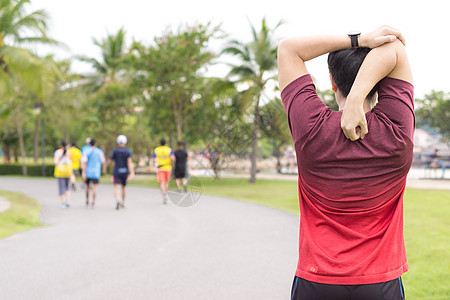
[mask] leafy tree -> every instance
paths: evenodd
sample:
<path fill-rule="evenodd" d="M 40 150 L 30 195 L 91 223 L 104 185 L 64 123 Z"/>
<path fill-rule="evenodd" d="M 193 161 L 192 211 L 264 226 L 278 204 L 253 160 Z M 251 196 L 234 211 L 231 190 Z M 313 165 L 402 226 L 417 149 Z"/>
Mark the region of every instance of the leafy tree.
<path fill-rule="evenodd" d="M 436 91 L 432 90 L 431 94 L 426 94 L 424 99 L 416 99 L 417 107 L 416 111 L 417 125 L 422 126 L 426 125 L 430 126 L 440 133 L 443 141 L 450 145 L 450 94 L 446 93 L 442 91 Z"/>
<path fill-rule="evenodd" d="M 277 98 L 264 105 L 261 109 L 261 113 L 260 128 L 265 137 L 269 139 L 273 149 L 273 153 L 277 160 L 277 172 L 281 174 L 281 166 L 280 159 L 282 154 L 281 149 L 285 146 L 292 142 L 291 134 L 290 134 L 287 116 L 283 105 L 281 99 Z"/>
<path fill-rule="evenodd" d="M 36 56 L 26 49 L 18 47 L 26 43 L 38 43 L 55 44 L 57 42 L 47 37 L 46 32 L 47 27 L 46 22 L 48 17 L 44 10 L 29 11 L 27 7 L 31 1 L 23 0 L 0 0 L 0 83 L 1 97 L 6 105 L 6 111 L 14 116 L 13 119 L 18 135 L 20 151 L 22 156 L 23 172 L 26 176 L 27 170 L 25 163 L 25 149 L 23 133 L 23 122 L 29 103 L 24 103 L 27 99 L 23 91 L 28 92 L 32 92 L 38 97 L 43 98 L 51 81 L 51 74 L 44 63 Z M 32 34 L 30 37 L 24 34 Z"/>
<path fill-rule="evenodd" d="M 276 58 L 277 52 L 277 43 L 274 38 L 274 31 L 283 23 L 279 22 L 272 30 L 267 26 L 265 18 L 263 18 L 259 33 L 252 24 L 251 27 L 253 40 L 249 43 L 245 43 L 235 40 L 230 41 L 229 45 L 222 51 L 225 53 L 230 54 L 238 58 L 239 62 L 233 65 L 228 77 L 236 82 L 236 84 L 244 84 L 248 87 L 242 92 L 251 102 L 250 108 L 253 118 L 251 165 L 250 182 L 254 183 L 256 181 L 258 140 L 259 134 L 260 108 L 261 98 L 268 82 L 276 79 L 274 72 L 277 67 L 277 62 Z"/>
<path fill-rule="evenodd" d="M 133 68 L 135 83 L 143 92 L 139 95 L 145 104 L 147 113 L 157 134 L 172 136 L 175 132 L 177 141 L 184 141 L 186 137 L 186 131 L 195 120 L 199 108 L 197 102 L 202 96 L 204 79 L 202 73 L 215 56 L 208 49 L 208 42 L 217 35 L 219 29 L 208 24 L 192 26 L 180 27 L 177 32 L 169 31 L 154 40 L 154 45 L 148 47 L 138 42 L 134 42 L 132 53 L 134 57 L 129 58 Z"/>

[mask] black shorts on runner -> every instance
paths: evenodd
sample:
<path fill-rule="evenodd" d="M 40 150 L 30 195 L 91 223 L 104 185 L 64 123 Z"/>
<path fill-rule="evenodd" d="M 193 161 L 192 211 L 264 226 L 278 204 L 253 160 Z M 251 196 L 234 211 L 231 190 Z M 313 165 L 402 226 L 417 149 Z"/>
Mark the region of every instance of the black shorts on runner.
<path fill-rule="evenodd" d="M 334 285 L 311 282 L 295 276 L 294 279 L 291 292 L 291 300 L 371 300 L 379 300 L 383 299 L 390 300 L 404 300 L 404 291 L 402 282 L 400 277 L 391 281 L 373 284 L 355 285 Z"/>
<path fill-rule="evenodd" d="M 88 186 L 92 181 L 93 184 L 97 184 L 99 183 L 99 179 L 93 179 L 87 178 L 85 182 Z"/>
<path fill-rule="evenodd" d="M 186 174 L 185 169 L 175 169 L 175 178 L 178 179 L 185 178 Z"/>
<path fill-rule="evenodd" d="M 126 186 L 127 183 L 128 173 L 125 173 L 121 174 L 116 174 L 113 176 L 113 180 L 114 184 L 120 184 L 124 186 Z"/>

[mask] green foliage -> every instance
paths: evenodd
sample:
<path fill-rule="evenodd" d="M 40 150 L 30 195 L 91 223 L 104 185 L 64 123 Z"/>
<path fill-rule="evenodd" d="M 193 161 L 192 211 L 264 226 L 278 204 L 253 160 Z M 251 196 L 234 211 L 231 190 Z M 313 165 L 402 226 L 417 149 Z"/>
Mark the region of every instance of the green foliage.
<path fill-rule="evenodd" d="M 441 134 L 444 142 L 450 143 L 450 95 L 441 91 L 432 91 L 431 94 L 427 94 L 424 99 L 416 99 L 417 107 L 416 111 L 417 125 L 420 126 L 429 126 L 433 128 Z"/>
<path fill-rule="evenodd" d="M 127 59 L 133 67 L 134 79 L 134 85 L 140 89 L 139 97 L 145 105 L 147 115 L 155 135 L 171 136 L 176 134 L 176 140 L 185 141 L 187 133 L 195 131 L 190 128 L 196 124 L 196 117 L 202 113 L 202 105 L 200 105 L 204 88 L 205 79 L 202 75 L 203 71 L 215 56 L 208 49 L 208 42 L 217 35 L 219 29 L 208 24 L 206 25 L 187 26 L 183 28 L 179 28 L 178 32 L 169 31 L 154 40 L 154 45 L 146 46 L 139 42 L 134 42 L 131 54 Z"/>
<path fill-rule="evenodd" d="M 22 165 L 16 164 L 0 164 L 0 175 L 22 175 Z M 42 165 L 36 165 L 32 164 L 34 165 L 27 165 L 28 173 L 29 176 L 42 176 Z M 45 176 L 50 177 L 54 176 L 54 165 L 46 165 L 45 168 Z"/>

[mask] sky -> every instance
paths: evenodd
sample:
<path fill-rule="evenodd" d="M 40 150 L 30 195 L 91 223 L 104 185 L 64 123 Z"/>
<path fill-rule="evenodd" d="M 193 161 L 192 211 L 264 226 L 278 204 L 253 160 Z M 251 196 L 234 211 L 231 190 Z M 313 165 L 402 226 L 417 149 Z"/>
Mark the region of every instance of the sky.
<path fill-rule="evenodd" d="M 382 25 L 387 25 L 400 29 L 405 37 L 408 56 L 413 72 L 416 98 L 420 98 L 434 90 L 450 92 L 450 61 L 449 57 L 450 41 L 448 34 L 450 23 L 448 5 L 445 0 L 414 1 L 394 0 L 360 1 L 344 0 L 296 0 L 256 1 L 230 0 L 226 1 L 200 0 L 181 1 L 177 0 L 165 1 L 137 0 L 79 0 L 75 1 L 49 0 L 31 0 L 32 9 L 45 9 L 49 15 L 49 36 L 66 44 L 69 49 L 36 49 L 40 51 L 55 53 L 58 59 L 78 55 L 100 58 L 99 49 L 93 43 L 93 38 L 101 39 L 123 27 L 127 33 L 128 40 L 134 39 L 150 44 L 155 36 L 159 36 L 169 28 L 176 31 L 180 25 L 212 22 L 213 25 L 219 25 L 231 38 L 246 42 L 251 41 L 250 22 L 258 29 L 264 16 L 272 28 L 281 20 L 285 21 L 283 25 L 276 30 L 276 38 L 281 39 L 292 36 L 327 34 L 345 34 L 351 30 L 359 30 L 363 33 L 372 31 Z M 331 89 L 325 55 L 306 63 L 308 70 L 315 78 L 319 89 Z M 89 71 L 88 67 L 81 63 L 75 63 L 73 67 L 75 71 Z M 217 74 L 224 70 L 217 69 Z"/>

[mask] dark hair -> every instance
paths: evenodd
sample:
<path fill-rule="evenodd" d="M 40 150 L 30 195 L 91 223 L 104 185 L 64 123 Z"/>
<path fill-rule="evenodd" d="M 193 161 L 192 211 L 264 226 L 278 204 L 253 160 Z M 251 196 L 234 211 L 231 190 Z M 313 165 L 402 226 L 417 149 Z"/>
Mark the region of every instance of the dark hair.
<path fill-rule="evenodd" d="M 349 93 L 354 82 L 358 72 L 366 56 L 370 52 L 371 48 L 361 47 L 356 48 L 350 48 L 332 52 L 328 56 L 328 67 L 334 81 L 337 87 L 345 98 Z M 372 98 L 375 93 L 378 89 L 378 82 L 374 87 L 369 93 L 366 98 Z"/>
<path fill-rule="evenodd" d="M 67 149 L 66 148 L 67 144 L 65 140 L 61 140 L 61 145 L 64 149 L 63 153 L 63 157 L 66 153 Z"/>
<path fill-rule="evenodd" d="M 93 146 L 95 145 L 96 141 L 96 140 L 92 138 L 90 141 L 90 145 Z"/>
<path fill-rule="evenodd" d="M 184 143 L 180 141 L 178 143 L 179 148 L 180 147 L 184 147 Z"/>
<path fill-rule="evenodd" d="M 166 140 L 163 138 L 161 138 L 160 143 L 163 147 L 166 143 Z"/>
<path fill-rule="evenodd" d="M 76 142 L 71 142 L 71 146 L 75 147 L 76 146 Z"/>

